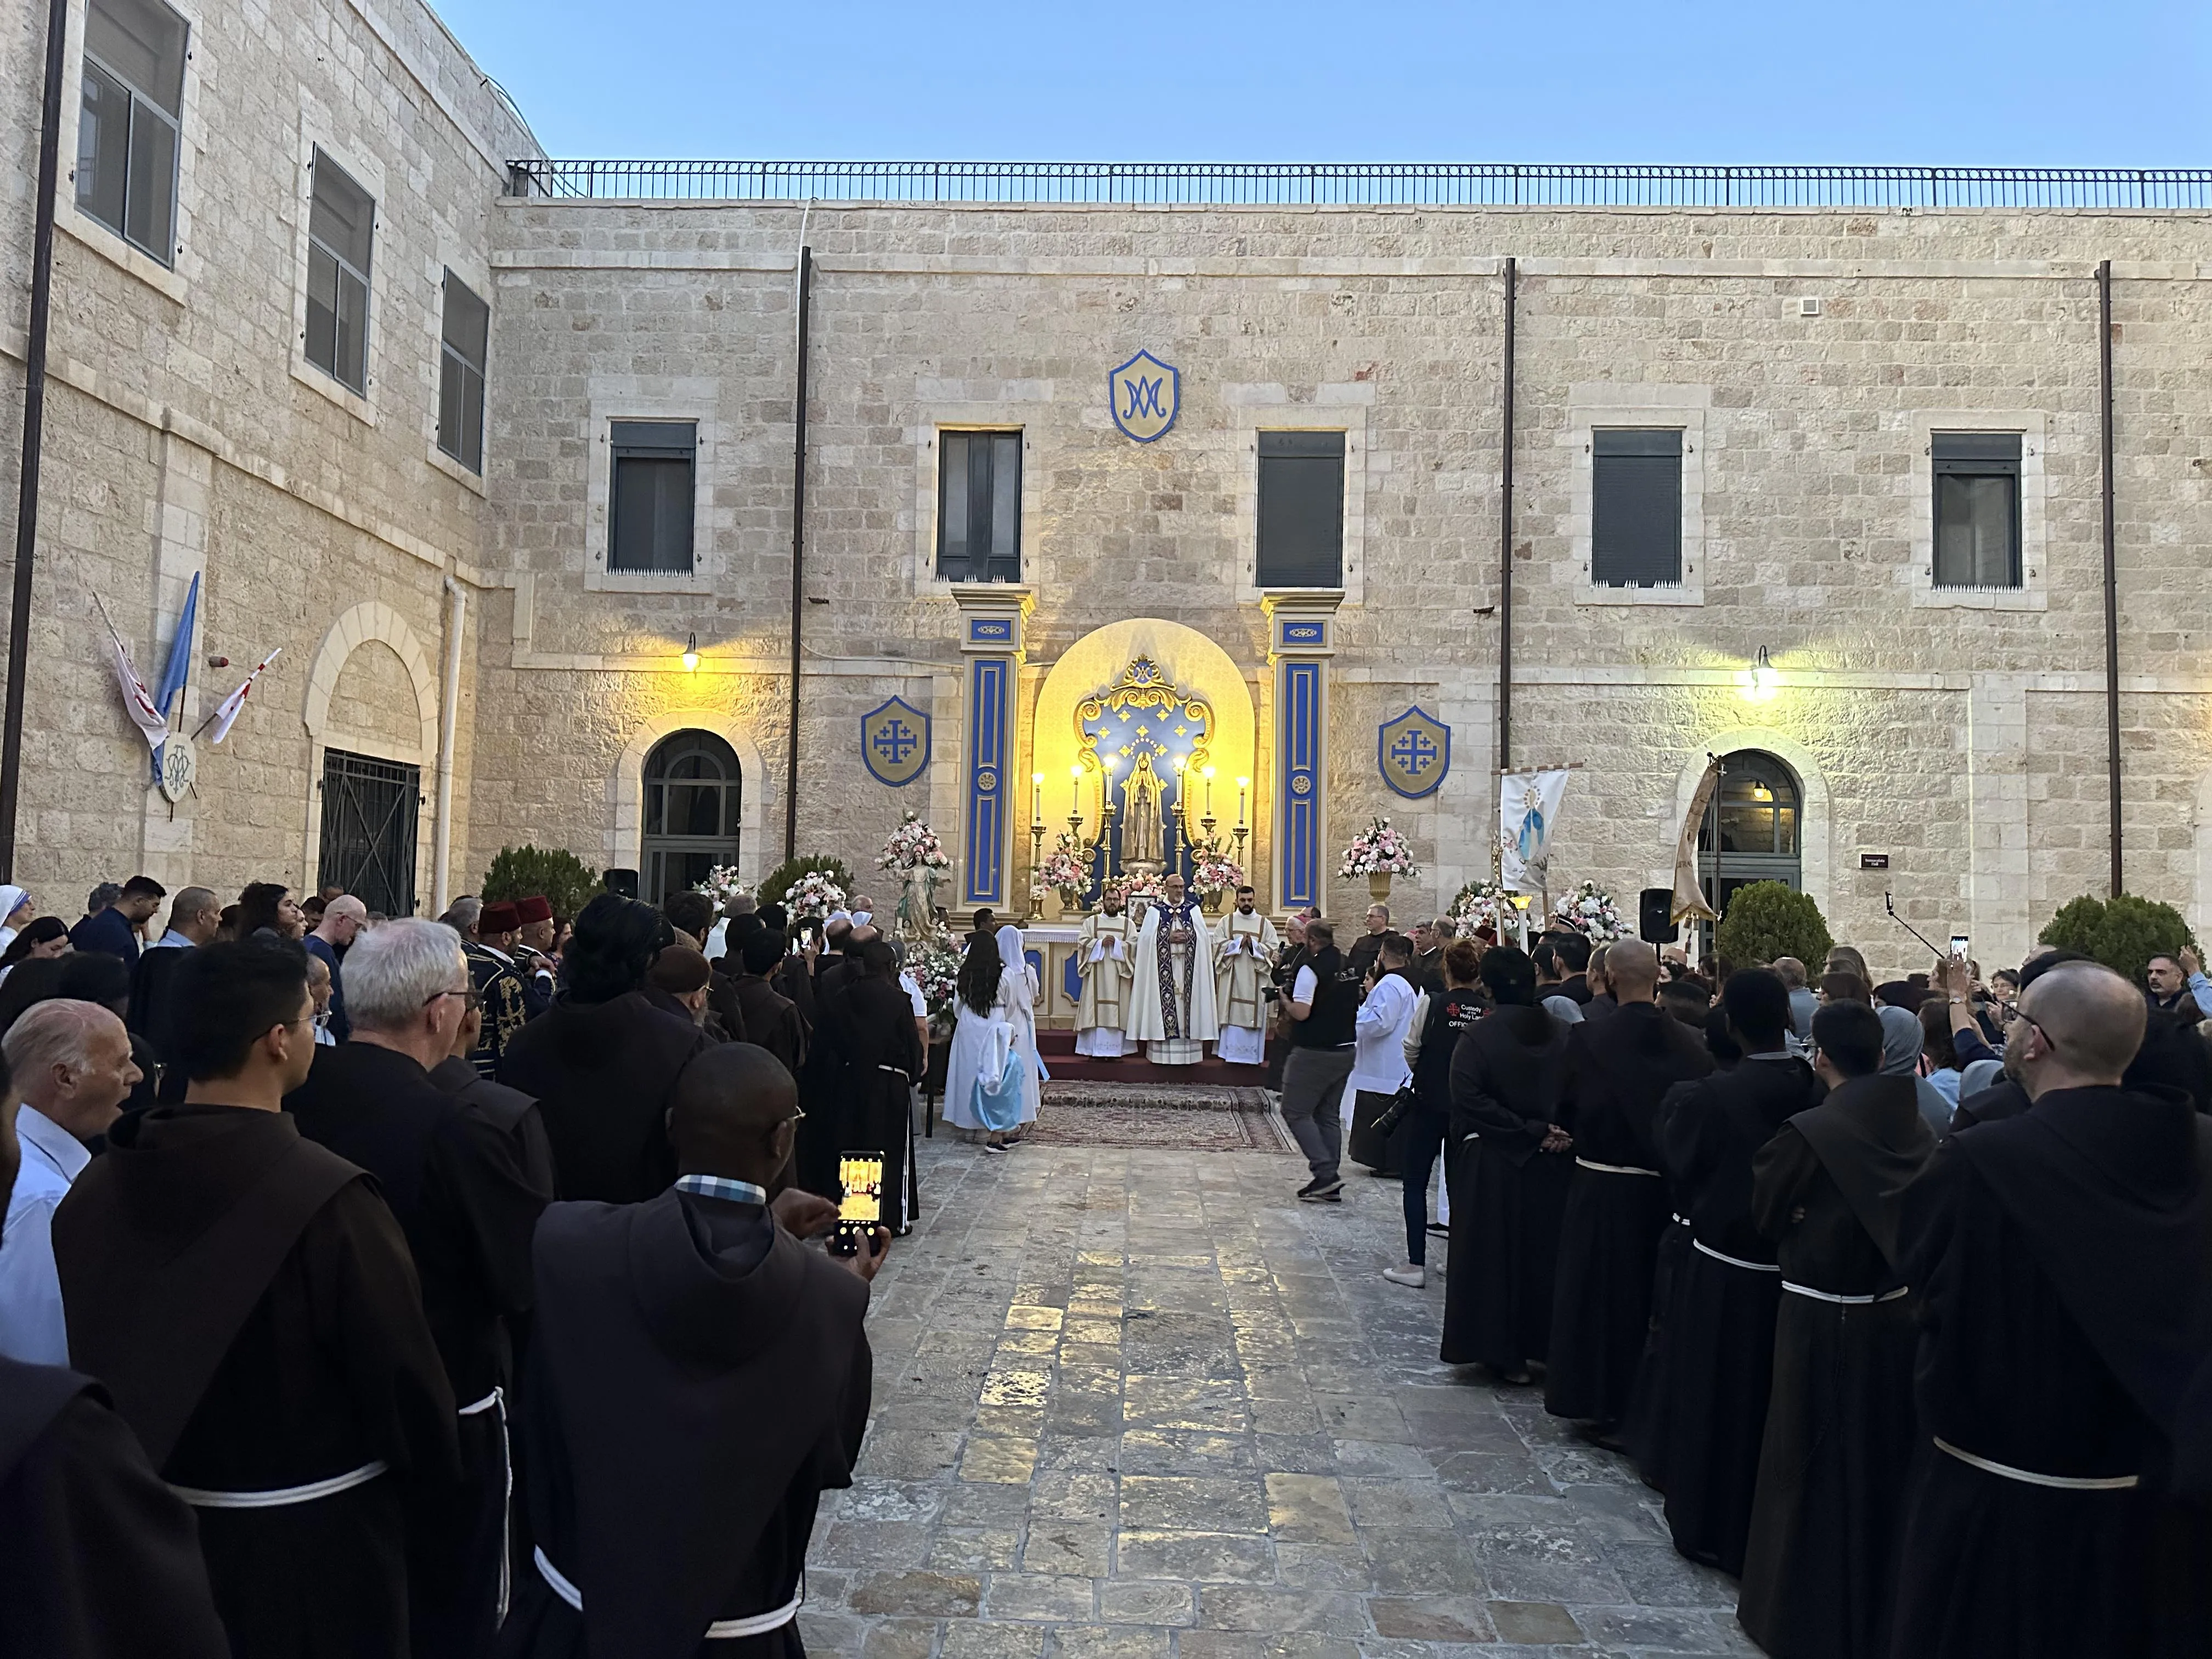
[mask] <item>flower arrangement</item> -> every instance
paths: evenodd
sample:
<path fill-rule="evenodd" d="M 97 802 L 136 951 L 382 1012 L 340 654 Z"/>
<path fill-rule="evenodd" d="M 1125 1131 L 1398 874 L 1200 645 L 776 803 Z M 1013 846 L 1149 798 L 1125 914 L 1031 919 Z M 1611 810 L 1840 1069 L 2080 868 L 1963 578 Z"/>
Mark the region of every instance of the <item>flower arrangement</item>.
<path fill-rule="evenodd" d="M 1626 936 L 1627 929 L 1611 895 L 1593 882 L 1584 881 L 1572 892 L 1560 898 L 1554 906 L 1554 917 L 1559 924 L 1587 936 L 1593 944 L 1607 943 Z"/>
<path fill-rule="evenodd" d="M 732 866 L 714 866 L 693 890 L 710 898 L 718 917 L 725 914 L 732 902 L 739 896 L 750 893 L 751 889 L 739 879 L 737 867 Z"/>
<path fill-rule="evenodd" d="M 951 863 L 933 830 L 911 809 L 905 811 L 902 823 L 890 836 L 876 864 L 882 870 L 906 872 L 920 868 L 939 869 L 948 868 Z"/>
<path fill-rule="evenodd" d="M 908 948 L 904 964 L 905 970 L 912 975 L 925 1000 L 933 1030 L 940 1032 L 951 1030 L 957 1015 L 954 1006 L 957 978 L 961 961 L 960 951 L 947 939 L 941 937 L 923 941 Z"/>
<path fill-rule="evenodd" d="M 1090 872 L 1088 862 L 1083 856 L 1077 839 L 1072 832 L 1061 832 L 1053 850 L 1046 855 L 1037 872 L 1037 880 L 1047 887 L 1065 892 L 1079 890 L 1089 884 Z"/>
<path fill-rule="evenodd" d="M 1504 918 L 1515 910 L 1510 890 L 1494 881 L 1468 882 L 1459 890 L 1447 913 L 1462 933 L 1486 926 L 1502 939 L 1505 930 Z"/>
<path fill-rule="evenodd" d="M 1123 873 L 1110 878 L 1103 884 L 1101 898 L 1109 894 L 1118 896 L 1133 906 L 1138 902 L 1156 896 L 1160 892 L 1157 879 Z"/>
<path fill-rule="evenodd" d="M 1217 838 L 1201 838 L 1193 842 L 1194 860 L 1192 885 L 1201 896 L 1209 897 L 1233 891 L 1246 882 L 1244 869 L 1223 848 Z"/>
<path fill-rule="evenodd" d="M 791 884 L 782 900 L 793 920 L 823 918 L 846 903 L 847 891 L 824 872 L 809 870 Z"/>
<path fill-rule="evenodd" d="M 1411 877 L 1419 873 L 1410 847 L 1404 836 L 1392 828 L 1389 818 L 1378 817 L 1346 847 L 1337 874 L 1343 878 L 1382 874 Z"/>

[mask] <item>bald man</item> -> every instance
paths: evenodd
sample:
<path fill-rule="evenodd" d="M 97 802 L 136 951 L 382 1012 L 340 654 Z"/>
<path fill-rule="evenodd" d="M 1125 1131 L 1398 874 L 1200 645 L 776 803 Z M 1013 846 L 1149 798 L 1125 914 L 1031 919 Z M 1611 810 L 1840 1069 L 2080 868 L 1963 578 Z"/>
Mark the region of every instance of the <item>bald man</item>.
<path fill-rule="evenodd" d="M 2067 963 L 2045 971 L 2023 991 L 2008 1063 L 2031 1103 L 2027 1112 L 1963 1129 L 1945 1140 L 1906 1194 L 1900 1237 L 1904 1275 L 1925 1307 L 1916 1382 L 1922 1428 L 1929 1435 L 1905 1502 L 1894 1652 L 1926 1659 L 1997 1654 L 2079 1658 L 2212 1651 L 2203 1604 L 2207 1522 L 2176 1503 L 2168 1480 L 2187 1379 L 2212 1363 L 2212 1203 L 2208 1203 L 2208 1138 L 2180 1093 L 2119 1086 L 2145 1030 L 2145 1000 L 2128 981 L 2095 963 Z M 2201 1506 L 2212 1492 L 2182 1493 Z"/>
<path fill-rule="evenodd" d="M 368 908 L 360 897 L 343 893 L 327 902 L 319 924 L 303 942 L 307 953 L 327 967 L 331 983 L 327 1030 L 333 1039 L 343 1043 L 350 1035 L 351 1027 L 346 1008 L 341 962 L 361 930 L 367 926 Z"/>
<path fill-rule="evenodd" d="M 704 1050 L 687 1065 L 675 1088 L 669 1128 L 681 1172 L 673 1188 L 641 1205 L 565 1202 L 546 1211 L 535 1244 L 538 1321 L 524 1421 L 535 1553 L 501 1639 L 502 1654 L 538 1659 L 588 1652 L 642 1659 L 690 1659 L 702 1650 L 761 1659 L 803 1656 L 797 1626 L 806 1547 L 822 1490 L 848 1486 L 867 1418 L 872 1362 L 862 1328 L 871 1281 L 889 1242 L 882 1230 L 843 1266 L 799 1242 L 835 1218 L 835 1206 L 801 1193 L 767 1200 L 792 1158 L 798 1100 L 790 1073 L 764 1048 L 736 1042 Z"/>

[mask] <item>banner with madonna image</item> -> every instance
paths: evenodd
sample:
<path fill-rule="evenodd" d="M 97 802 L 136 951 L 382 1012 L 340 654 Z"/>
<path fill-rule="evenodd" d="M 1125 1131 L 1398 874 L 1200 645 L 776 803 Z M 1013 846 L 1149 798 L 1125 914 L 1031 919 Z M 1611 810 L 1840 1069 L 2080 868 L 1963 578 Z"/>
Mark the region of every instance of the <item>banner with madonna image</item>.
<path fill-rule="evenodd" d="M 1510 890 L 1532 894 L 1547 893 L 1550 847 L 1570 770 L 1565 767 L 1530 772 L 1506 773 L 1501 779 L 1499 838 L 1501 884 Z"/>

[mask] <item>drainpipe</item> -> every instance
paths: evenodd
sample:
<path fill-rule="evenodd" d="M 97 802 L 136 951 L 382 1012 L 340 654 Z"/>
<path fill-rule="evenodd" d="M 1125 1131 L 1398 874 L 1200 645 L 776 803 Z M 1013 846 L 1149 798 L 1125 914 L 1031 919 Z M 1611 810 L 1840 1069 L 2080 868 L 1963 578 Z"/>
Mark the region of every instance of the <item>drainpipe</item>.
<path fill-rule="evenodd" d="M 50 0 L 37 184 L 30 310 L 27 326 L 17 522 L 4 706 L 0 714 L 0 881 L 14 879 L 37 531 L 58 173 L 67 0 Z"/>
<path fill-rule="evenodd" d="M 1501 774 L 1509 769 L 1512 733 L 1511 674 L 1513 589 L 1514 471 L 1516 261 L 1509 256 L 1503 264 L 1502 408 L 1500 519 L 1499 629 L 1498 684 L 1498 767 Z"/>
<path fill-rule="evenodd" d="M 811 264 L 811 247 L 802 244 L 799 252 L 796 282 L 796 343 L 794 469 L 790 599 L 790 664 L 784 856 L 795 856 L 799 786 L 800 687 L 804 601 L 803 586 L 805 510 L 809 380 L 809 322 Z"/>
<path fill-rule="evenodd" d="M 2111 260 L 2100 261 L 2096 270 L 2100 323 L 2100 471 L 2110 860 L 2109 892 L 2115 897 L 2124 890 L 2122 760 L 2120 719 L 2115 506 L 2115 451 Z"/>
<path fill-rule="evenodd" d="M 458 703 L 466 599 L 465 591 L 451 574 L 443 578 L 447 603 L 434 836 L 434 915 L 443 915 L 451 903 L 450 880 L 453 803 Z"/>

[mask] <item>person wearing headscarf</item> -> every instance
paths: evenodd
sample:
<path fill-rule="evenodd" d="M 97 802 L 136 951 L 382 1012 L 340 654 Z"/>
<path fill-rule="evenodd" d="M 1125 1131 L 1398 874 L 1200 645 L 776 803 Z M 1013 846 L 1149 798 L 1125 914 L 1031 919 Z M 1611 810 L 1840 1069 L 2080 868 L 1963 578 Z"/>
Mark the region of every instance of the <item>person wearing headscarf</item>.
<path fill-rule="evenodd" d="M 945 1120 L 954 1127 L 986 1133 L 985 1150 L 1003 1152 L 1008 1145 L 1006 1132 L 987 1127 L 975 1107 L 979 1085 L 987 1087 L 995 1079 L 989 1074 L 1004 1051 L 1000 1046 L 1003 1032 L 1010 1027 L 1009 1004 L 1014 980 L 1025 965 L 1004 962 L 995 933 L 980 932 L 971 935 L 955 984 L 956 1023 L 949 1053 L 945 1103 Z"/>
<path fill-rule="evenodd" d="M 0 951 L 3 951 L 14 940 L 17 933 L 33 920 L 35 913 L 32 897 L 25 888 L 11 884 L 0 884 Z"/>
<path fill-rule="evenodd" d="M 1008 975 L 1006 981 L 1006 1021 L 1012 1027 L 1014 1049 L 1024 1061 L 1024 1081 L 1019 1137 L 1037 1117 L 1040 1104 L 1042 1076 L 1035 1023 L 1035 1008 L 1039 989 L 1036 972 L 1027 962 L 1021 928 L 1010 923 L 999 927 L 996 939 L 1003 968 Z"/>
<path fill-rule="evenodd" d="M 1924 1045 L 1924 1031 L 1918 1014 L 1911 1009 L 1892 1005 L 1877 1009 L 1883 1031 L 1882 1075 L 1911 1077 L 1915 1081 L 1918 1109 L 1939 1136 L 1949 1127 L 1954 1106 L 1935 1085 L 1919 1075 L 1919 1065 Z"/>

